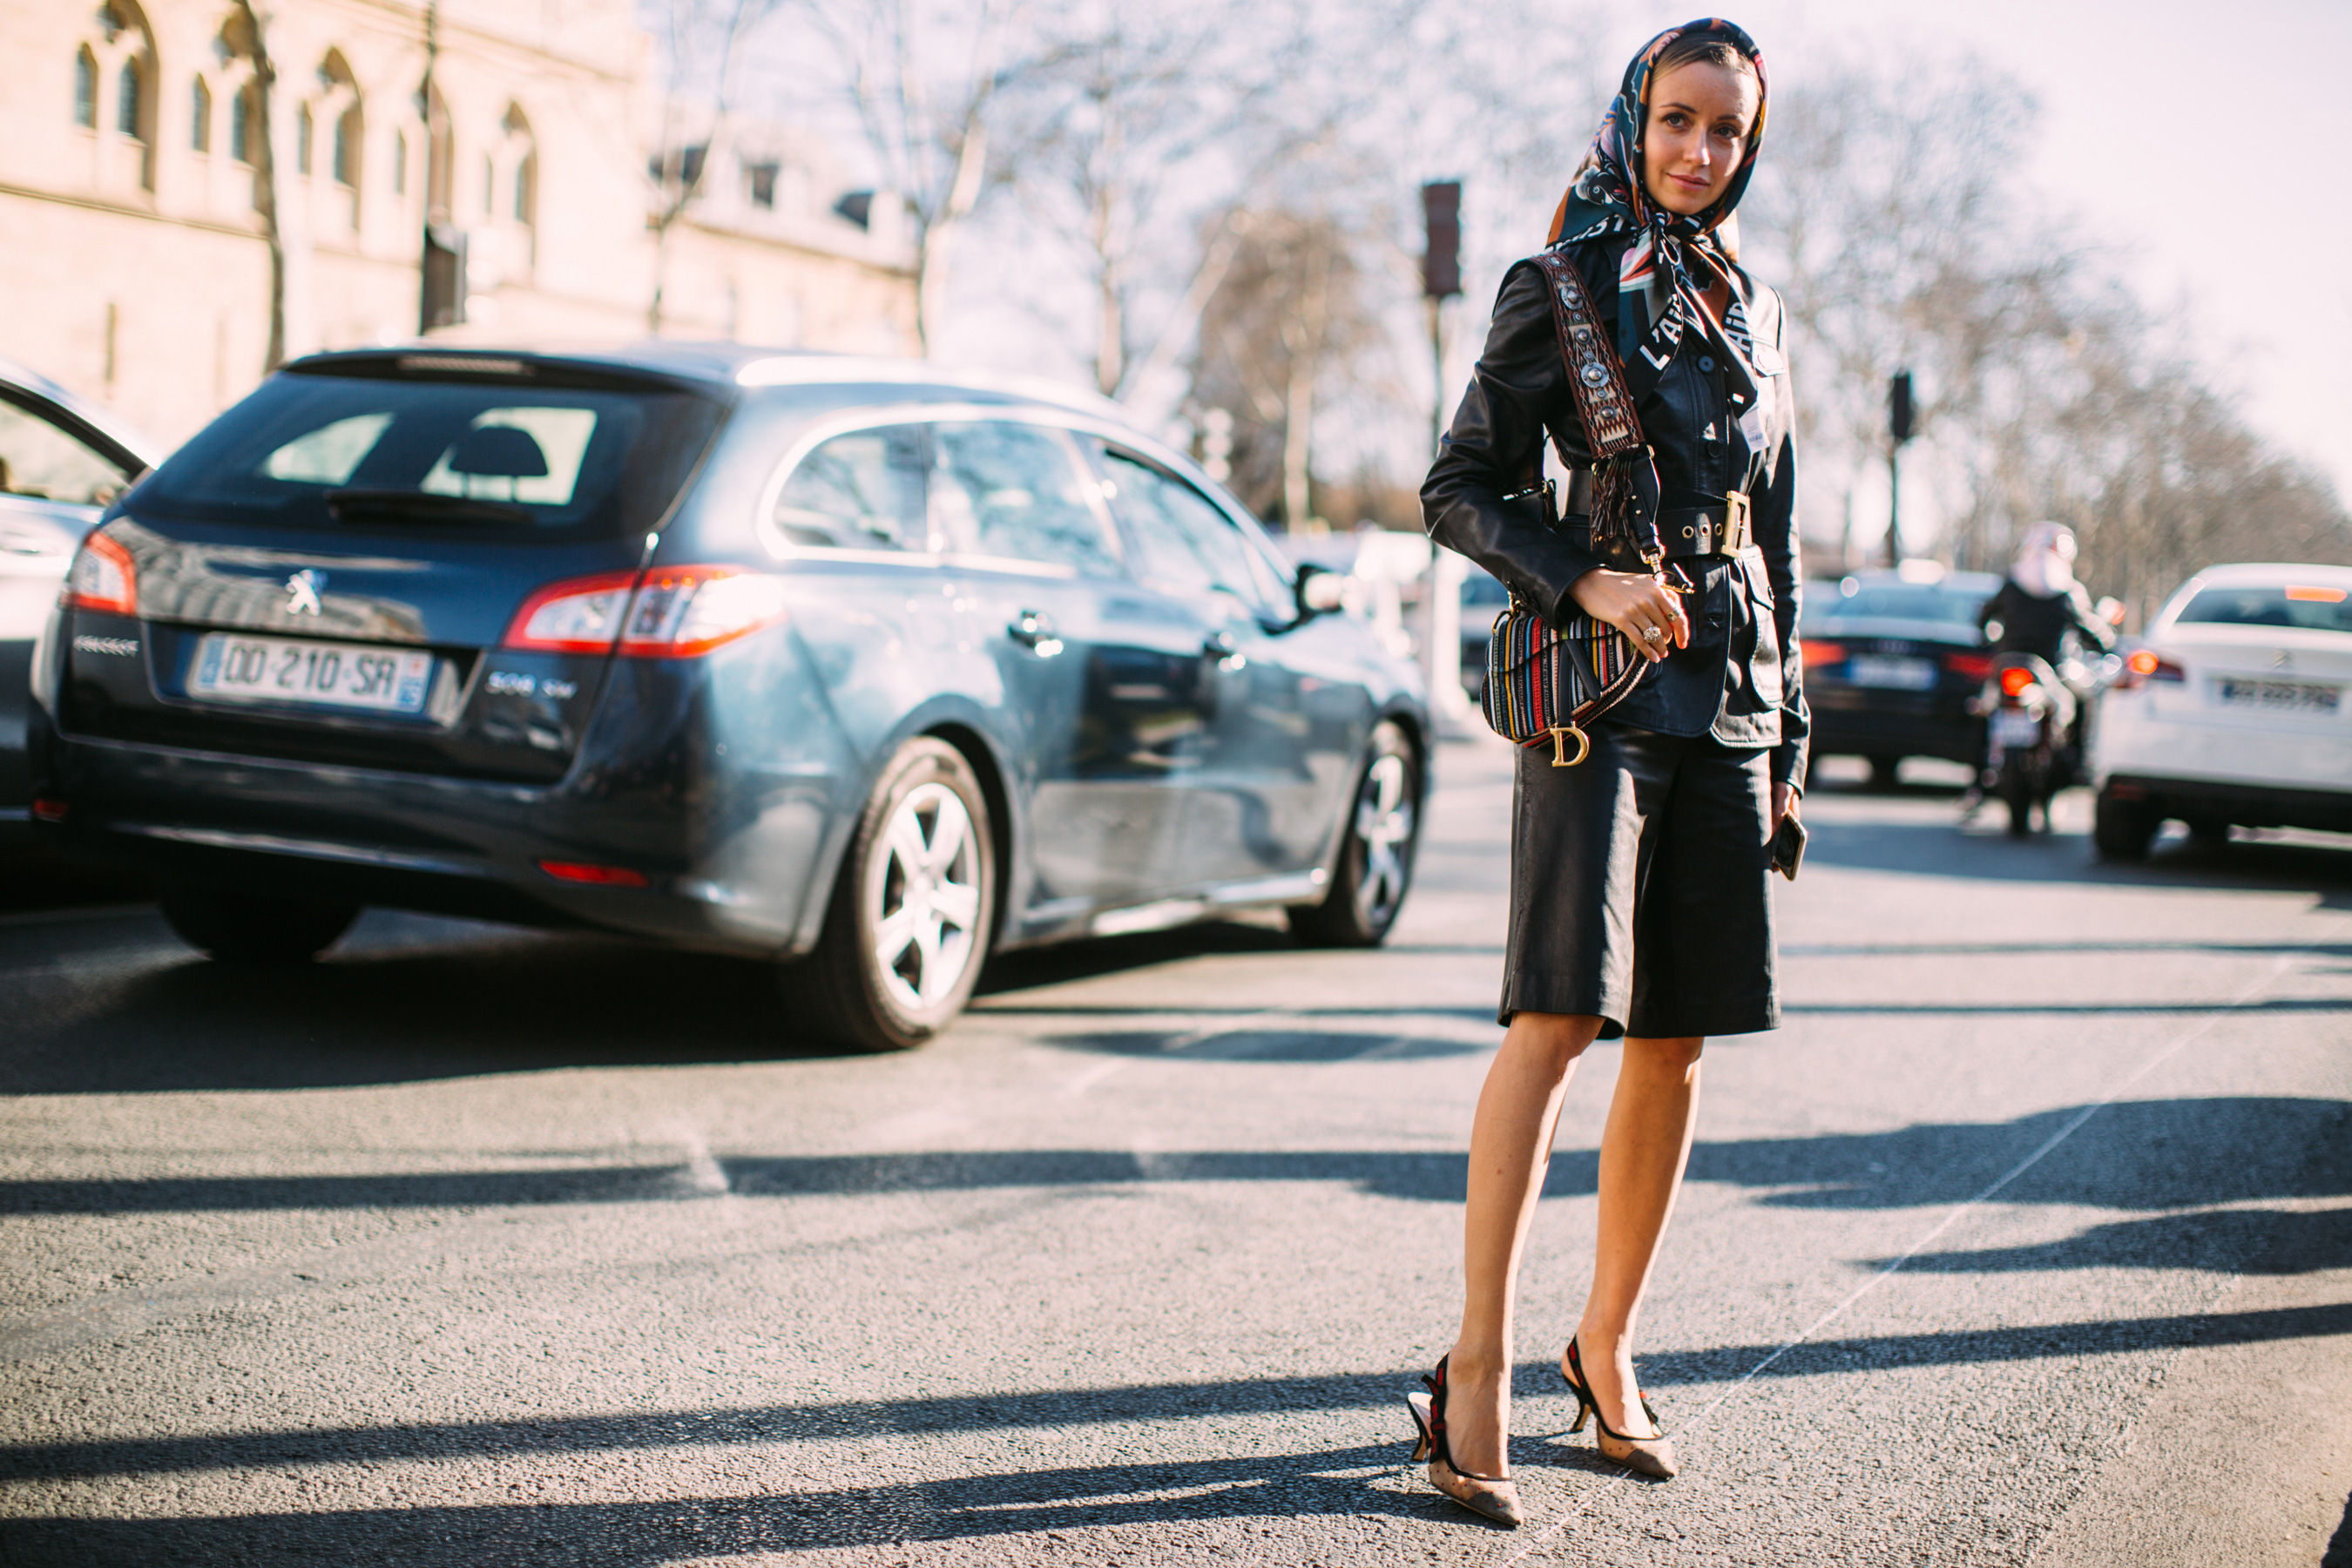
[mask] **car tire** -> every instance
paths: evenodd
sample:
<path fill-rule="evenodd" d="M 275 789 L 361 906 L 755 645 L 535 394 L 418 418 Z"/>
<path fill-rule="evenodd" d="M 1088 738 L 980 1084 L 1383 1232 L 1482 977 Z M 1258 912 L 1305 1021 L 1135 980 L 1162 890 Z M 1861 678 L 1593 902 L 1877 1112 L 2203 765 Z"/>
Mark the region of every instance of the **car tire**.
<path fill-rule="evenodd" d="M 232 963 L 288 964 L 307 962 L 330 947 L 346 932 L 361 912 L 358 905 L 281 898 L 197 886 L 168 884 L 158 889 L 158 903 L 169 925 L 184 942 L 216 961 Z"/>
<path fill-rule="evenodd" d="M 1290 930 L 1304 945 L 1322 947 L 1373 947 L 1385 941 L 1410 889 L 1420 822 L 1421 779 L 1419 760 L 1401 727 L 1385 721 L 1375 728 L 1352 799 L 1328 891 L 1321 903 L 1291 907 L 1286 912 Z"/>
<path fill-rule="evenodd" d="M 2007 831 L 2012 837 L 2023 837 L 2031 835 L 2035 794 L 2032 785 L 2021 772 L 2012 772 L 2002 779 L 2000 793 L 2007 806 Z"/>
<path fill-rule="evenodd" d="M 954 747 L 933 737 L 907 742 L 882 772 L 844 858 L 817 947 L 806 961 L 788 967 L 779 978 L 790 1013 L 820 1041 L 839 1048 L 871 1051 L 902 1050 L 923 1045 L 947 1027 L 964 1008 L 985 962 L 994 924 L 995 842 L 987 799 L 970 763 Z"/>
<path fill-rule="evenodd" d="M 1900 755 L 1873 754 L 1867 758 L 1870 772 L 1869 785 L 1874 791 L 1890 792 L 1898 788 L 1900 764 L 1903 759 Z"/>
<path fill-rule="evenodd" d="M 2095 801 L 2094 844 L 2101 858 L 2131 861 L 2144 860 L 2162 818 L 2150 802 L 2119 800 L 2103 790 Z"/>

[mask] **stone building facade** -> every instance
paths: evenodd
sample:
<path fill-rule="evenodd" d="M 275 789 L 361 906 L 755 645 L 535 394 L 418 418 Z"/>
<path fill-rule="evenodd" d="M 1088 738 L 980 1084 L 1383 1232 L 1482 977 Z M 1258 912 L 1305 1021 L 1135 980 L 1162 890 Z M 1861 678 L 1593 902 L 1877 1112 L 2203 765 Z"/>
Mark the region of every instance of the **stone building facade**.
<path fill-rule="evenodd" d="M 270 221 L 282 256 L 285 352 L 409 340 L 419 331 L 423 237 L 430 221 L 465 233 L 468 322 L 445 332 L 500 341 L 609 340 L 645 334 L 660 269 L 663 332 L 857 352 L 909 353 L 915 346 L 913 259 L 887 200 L 848 204 L 866 222 L 840 216 L 841 178 L 822 143 L 756 126 L 725 137 L 695 205 L 656 243 L 648 153 L 660 119 L 650 45 L 634 23 L 632 0 L 441 0 L 433 8 L 432 116 L 425 114 L 428 6 L 420 0 L 0 0 L 9 83 L 0 100 L 0 353 L 108 403 L 166 442 L 183 438 L 259 380 L 272 331 Z M 266 113 L 257 58 L 272 68 Z"/>

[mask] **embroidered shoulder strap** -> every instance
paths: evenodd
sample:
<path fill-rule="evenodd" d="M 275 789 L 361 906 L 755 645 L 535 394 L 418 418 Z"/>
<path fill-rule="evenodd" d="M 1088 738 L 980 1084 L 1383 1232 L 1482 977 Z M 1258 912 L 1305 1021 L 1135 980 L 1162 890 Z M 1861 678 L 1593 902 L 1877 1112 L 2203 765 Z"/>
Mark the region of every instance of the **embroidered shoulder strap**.
<path fill-rule="evenodd" d="M 1592 525 L 1595 537 L 1631 540 L 1654 573 L 1664 554 L 1655 517 L 1659 488 L 1652 456 L 1644 442 L 1618 354 L 1597 320 L 1588 290 L 1573 265 L 1559 248 L 1549 248 L 1533 258 L 1548 280 L 1559 345 L 1580 420 L 1593 458 Z"/>

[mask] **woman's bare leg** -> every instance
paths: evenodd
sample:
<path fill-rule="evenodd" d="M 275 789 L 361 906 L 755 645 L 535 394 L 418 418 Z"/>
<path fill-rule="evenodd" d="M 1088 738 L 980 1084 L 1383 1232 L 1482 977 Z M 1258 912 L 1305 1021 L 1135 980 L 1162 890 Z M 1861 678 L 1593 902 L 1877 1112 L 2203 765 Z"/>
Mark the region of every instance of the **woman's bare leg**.
<path fill-rule="evenodd" d="M 1450 1353 L 1447 1427 L 1456 1467 L 1483 1476 L 1506 1474 L 1514 1293 L 1517 1273 L 1549 1160 L 1553 1133 L 1574 1063 L 1598 1034 L 1601 1020 L 1598 1016 L 1521 1012 L 1516 1014 L 1482 1087 L 1472 1130 L 1465 1228 L 1465 1304 L 1460 1331 Z"/>
<path fill-rule="evenodd" d="M 1703 1038 L 1627 1038 L 1603 1136 L 1599 1164 L 1599 1219 L 1593 1281 L 1576 1336 L 1588 1383 L 1610 1427 L 1638 1440 L 1653 1432 L 1636 1400 L 1632 1349 L 1639 1307 L 1685 1168 L 1696 1124 Z"/>

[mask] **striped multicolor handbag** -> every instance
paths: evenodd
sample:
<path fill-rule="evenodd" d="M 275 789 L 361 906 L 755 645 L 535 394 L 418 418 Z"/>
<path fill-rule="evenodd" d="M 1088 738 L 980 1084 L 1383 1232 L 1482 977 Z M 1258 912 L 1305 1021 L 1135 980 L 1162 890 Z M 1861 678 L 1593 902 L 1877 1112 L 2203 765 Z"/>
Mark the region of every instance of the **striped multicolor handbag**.
<path fill-rule="evenodd" d="M 1617 627 L 1576 610 L 1564 626 L 1555 627 L 1514 595 L 1510 607 L 1496 616 L 1490 635 L 1483 702 L 1486 721 L 1499 734 L 1527 747 L 1551 742 L 1553 766 L 1577 766 L 1590 752 L 1589 725 L 1633 692 L 1652 664 Z M 1655 525 L 1658 482 L 1613 346 L 1596 321 L 1588 293 L 1566 257 L 1555 247 L 1536 258 L 1549 283 L 1559 342 L 1592 462 L 1592 531 L 1595 539 L 1631 539 L 1650 572 L 1663 579 L 1663 547 Z M 1506 500 L 1540 496 L 1547 526 L 1556 526 L 1553 485 L 1532 482 Z"/>
<path fill-rule="evenodd" d="M 1489 640 L 1483 702 L 1486 721 L 1496 731 L 1525 746 L 1552 742 L 1554 766 L 1574 766 L 1583 761 L 1591 747 L 1586 727 L 1634 689 L 1652 661 L 1634 652 L 1631 640 L 1612 626 L 1579 612 L 1565 630 L 1552 627 L 1538 614 L 1515 603 L 1496 618 Z"/>

